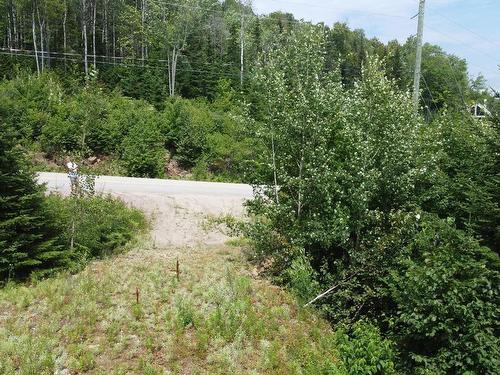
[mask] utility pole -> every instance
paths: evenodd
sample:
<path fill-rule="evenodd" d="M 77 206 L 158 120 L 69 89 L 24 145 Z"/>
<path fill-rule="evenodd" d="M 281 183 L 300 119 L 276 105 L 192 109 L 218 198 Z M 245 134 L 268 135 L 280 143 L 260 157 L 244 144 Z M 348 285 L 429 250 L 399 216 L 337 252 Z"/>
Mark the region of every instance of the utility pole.
<path fill-rule="evenodd" d="M 420 0 L 418 18 L 417 42 L 416 57 L 414 77 L 413 101 L 415 113 L 418 113 L 419 103 L 420 83 L 421 71 L 422 49 L 423 34 L 424 16 L 425 4 L 425 0 Z"/>

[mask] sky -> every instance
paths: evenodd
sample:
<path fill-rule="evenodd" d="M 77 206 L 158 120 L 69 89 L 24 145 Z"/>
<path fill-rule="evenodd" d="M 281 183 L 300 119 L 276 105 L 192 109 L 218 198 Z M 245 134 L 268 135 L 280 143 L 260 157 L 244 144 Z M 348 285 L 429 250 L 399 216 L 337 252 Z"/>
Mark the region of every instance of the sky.
<path fill-rule="evenodd" d="M 468 63 L 471 79 L 481 74 L 487 79 L 487 83 L 500 92 L 500 4 L 500 0 L 427 0 L 424 21 L 424 42 L 440 45 L 447 52 L 466 59 Z M 375 37 L 384 42 L 395 39 L 404 43 L 409 36 L 416 34 L 417 18 L 411 19 L 418 11 L 419 0 L 252 0 L 253 10 L 258 14 L 266 14 L 279 10 L 291 13 L 298 19 L 331 25 L 338 21 L 347 23 L 352 29 L 359 28 L 363 29 L 368 37 Z"/>

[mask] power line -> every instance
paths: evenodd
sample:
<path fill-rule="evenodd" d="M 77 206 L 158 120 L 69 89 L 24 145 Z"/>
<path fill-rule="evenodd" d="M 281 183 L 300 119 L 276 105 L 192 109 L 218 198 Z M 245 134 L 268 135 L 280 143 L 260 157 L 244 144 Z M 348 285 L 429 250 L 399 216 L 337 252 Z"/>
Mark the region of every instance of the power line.
<path fill-rule="evenodd" d="M 474 50 L 488 57 L 496 62 L 497 60 L 498 62 L 498 58 L 491 55 L 470 45 L 470 43 L 467 43 L 459 39 L 453 37 L 434 28 L 429 26 L 425 26 L 428 28 L 439 34 L 457 42 Z"/>
<path fill-rule="evenodd" d="M 369 15 L 386 17 L 393 18 L 407 19 L 406 16 L 391 14 L 376 12 L 372 12 L 361 9 L 352 10 L 348 8 L 334 7 L 327 7 L 315 4 L 290 1 L 286 1 L 286 5 L 298 5 L 305 6 L 309 8 L 318 8 L 327 10 L 348 11 L 354 11 L 358 13 L 363 13 Z M 267 0 L 277 3 L 283 3 L 282 1 L 276 0 Z"/>
<path fill-rule="evenodd" d="M 465 26 L 446 16 L 439 12 L 434 11 L 437 15 L 458 26 L 472 34 L 479 38 L 480 40 L 488 42 L 493 45 L 497 47 L 500 47 L 500 43 L 495 42 L 490 40 L 482 35 L 479 34 L 473 30 Z"/>
<path fill-rule="evenodd" d="M 178 68 L 178 72 L 186 72 L 203 73 L 221 76 L 239 78 L 239 74 L 235 74 L 228 72 L 222 72 L 203 70 L 194 69 L 186 68 Z M 131 67 L 144 68 L 159 68 L 163 69 L 166 67 L 163 65 L 142 65 L 120 62 L 112 62 L 98 61 L 97 65 L 103 64 L 107 65 Z M 73 57 L 60 57 L 54 56 L 49 58 L 62 61 L 68 61 L 78 63 L 83 63 L 85 59 L 77 59 Z M 11 52 L 0 51 L 0 54 L 14 56 L 35 57 L 34 51 L 28 51 L 32 54 L 28 53 L 16 53 L 12 54 Z M 39 55 L 42 53 L 38 53 Z"/>
<path fill-rule="evenodd" d="M 136 57 L 124 56 L 113 56 L 101 55 L 87 54 L 87 58 L 94 58 L 92 57 L 101 58 L 115 60 L 132 60 L 141 62 L 148 61 L 152 61 L 162 63 L 166 63 L 169 61 L 166 59 L 156 59 Z M 37 51 L 36 53 L 41 56 L 49 55 L 50 58 L 53 58 L 52 55 L 59 56 L 75 56 L 79 57 L 84 58 L 84 54 L 78 53 L 63 52 L 51 51 L 50 52 L 46 51 Z M 0 48 L 0 50 L 12 52 L 35 53 L 34 50 L 23 49 L 5 48 Z M 236 67 L 235 63 L 223 63 L 218 66 L 231 66 Z M 196 64 L 213 65 L 213 62 L 205 62 L 199 63 Z"/>

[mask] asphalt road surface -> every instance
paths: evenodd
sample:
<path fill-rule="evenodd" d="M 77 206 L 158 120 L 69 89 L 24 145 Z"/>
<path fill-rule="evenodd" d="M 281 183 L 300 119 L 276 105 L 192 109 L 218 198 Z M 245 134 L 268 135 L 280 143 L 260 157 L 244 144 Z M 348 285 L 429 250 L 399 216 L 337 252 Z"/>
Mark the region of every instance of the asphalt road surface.
<path fill-rule="evenodd" d="M 207 232 L 201 227 L 207 217 L 229 214 L 236 216 L 244 215 L 243 202 L 252 197 L 252 186 L 243 184 L 202 182 L 138 178 L 107 176 L 99 176 L 96 181 L 96 193 L 101 194 L 110 194 L 121 199 L 125 202 L 146 212 L 154 222 L 152 236 L 157 246 L 197 246 L 201 244 L 215 244 L 224 242 L 228 237 L 218 231 L 211 231 Z M 45 183 L 49 191 L 67 195 L 70 191 L 70 182 L 67 174 L 42 172 L 38 174 L 38 183 Z"/>

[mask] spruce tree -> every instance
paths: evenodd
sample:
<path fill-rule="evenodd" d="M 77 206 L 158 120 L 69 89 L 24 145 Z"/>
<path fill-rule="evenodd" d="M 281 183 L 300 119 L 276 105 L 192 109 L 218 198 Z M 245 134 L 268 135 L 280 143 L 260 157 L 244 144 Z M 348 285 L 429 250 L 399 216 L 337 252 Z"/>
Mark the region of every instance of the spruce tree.
<path fill-rule="evenodd" d="M 21 150 L 17 145 L 15 131 L 9 126 L 5 124 L 0 124 L 0 281 L 13 278 L 19 279 L 28 276 L 33 270 L 48 270 L 63 265 L 67 254 L 57 245 L 57 234 L 54 229 L 50 215 L 44 205 L 44 189 L 36 183 L 35 176 Z"/>

